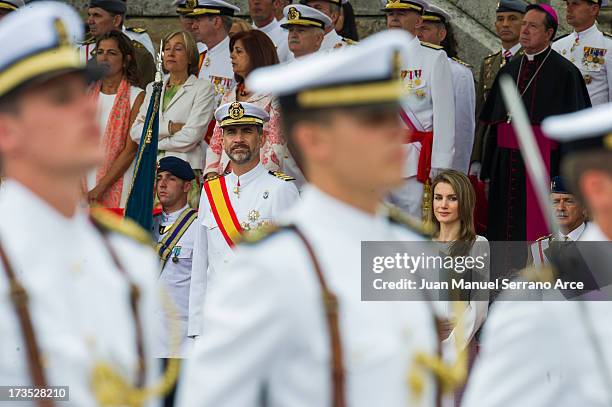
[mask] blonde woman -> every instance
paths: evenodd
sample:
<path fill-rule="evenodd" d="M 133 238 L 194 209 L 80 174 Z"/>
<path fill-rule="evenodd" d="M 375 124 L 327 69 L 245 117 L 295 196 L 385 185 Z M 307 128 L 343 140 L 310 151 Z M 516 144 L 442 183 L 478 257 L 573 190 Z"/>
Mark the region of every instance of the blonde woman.
<path fill-rule="evenodd" d="M 213 115 L 215 106 L 213 85 L 207 80 L 198 79 L 198 52 L 196 44 L 191 34 L 185 31 L 173 31 L 163 39 L 163 68 L 167 76 L 164 82 L 161 101 L 159 127 L 158 159 L 168 156 L 174 156 L 186 161 L 190 164 L 196 174 L 196 181 L 192 190 L 189 195 L 189 201 L 193 208 L 197 208 L 201 187 L 201 175 L 204 164 L 204 152 L 201 146 L 202 138 Z M 152 84 L 148 84 L 145 99 L 131 133 L 131 137 L 135 142 L 139 142 L 152 91 Z"/>

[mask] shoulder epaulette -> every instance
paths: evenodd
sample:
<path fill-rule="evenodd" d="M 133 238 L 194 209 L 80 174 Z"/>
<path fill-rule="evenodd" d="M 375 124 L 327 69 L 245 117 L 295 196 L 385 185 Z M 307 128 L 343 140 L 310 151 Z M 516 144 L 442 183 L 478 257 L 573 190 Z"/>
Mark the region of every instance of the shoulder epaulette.
<path fill-rule="evenodd" d="M 105 231 L 118 233 L 129 237 L 143 244 L 149 245 L 152 244 L 152 239 L 150 234 L 148 233 L 132 220 L 119 216 L 108 210 L 102 209 L 93 209 L 90 213 L 90 217 L 93 223 L 101 229 Z"/>
<path fill-rule="evenodd" d="M 567 34 L 556 37 L 553 41 L 553 43 L 558 41 L 570 35 L 570 33 L 567 33 Z"/>
<path fill-rule="evenodd" d="M 541 241 L 548 239 L 549 239 L 554 235 L 550 234 L 549 235 L 543 236 L 537 239 L 536 238 L 536 242 Z"/>
<path fill-rule="evenodd" d="M 452 61 L 453 60 L 458 63 L 469 68 L 473 67 L 469 64 L 463 61 L 456 57 L 452 57 Z"/>
<path fill-rule="evenodd" d="M 421 41 L 421 45 L 426 47 L 429 48 L 437 50 L 442 50 L 445 49 L 441 46 L 433 44 L 427 42 Z"/>
<path fill-rule="evenodd" d="M 394 206 L 389 206 L 388 211 L 388 219 L 393 223 L 399 224 L 407 228 L 413 232 L 429 240 L 433 235 L 429 232 L 428 232 L 421 222 L 410 216 L 398 208 Z"/>
<path fill-rule="evenodd" d="M 134 40 L 132 40 L 132 45 L 136 48 L 144 48 L 144 45 L 138 41 Z"/>
<path fill-rule="evenodd" d="M 604 36 L 609 37 L 611 37 L 612 39 L 612 33 L 607 32 L 603 32 Z"/>
<path fill-rule="evenodd" d="M 346 42 L 349 45 L 357 45 L 358 43 L 357 41 L 344 37 L 342 37 L 342 41 Z"/>
<path fill-rule="evenodd" d="M 95 37 L 91 35 L 88 35 L 81 43 L 82 45 L 86 45 L 95 43 L 96 41 Z"/>
<path fill-rule="evenodd" d="M 139 27 L 128 27 L 127 26 L 126 31 L 129 31 L 140 34 L 148 32 L 147 31 L 147 30 L 143 28 Z"/>
<path fill-rule="evenodd" d="M 286 226 L 280 226 L 276 224 L 271 223 L 267 223 L 263 225 L 263 226 L 245 231 L 243 233 L 240 243 L 250 244 L 254 244 L 259 243 L 268 238 L 287 228 Z"/>
<path fill-rule="evenodd" d="M 522 270 L 519 274 L 520 277 L 527 281 L 532 282 L 545 282 L 554 283 L 557 274 L 553 268 L 549 266 L 539 267 L 534 266 L 530 266 Z"/>
<path fill-rule="evenodd" d="M 489 55 L 484 58 L 484 60 L 492 59 L 493 58 L 500 54 L 501 54 L 501 50 L 497 52 Z"/>
<path fill-rule="evenodd" d="M 295 178 L 292 177 L 288 175 L 278 171 L 269 171 L 269 175 L 270 174 L 282 180 L 287 181 L 295 181 Z"/>
<path fill-rule="evenodd" d="M 225 175 L 226 174 L 220 174 L 222 175 L 216 174 L 218 175 L 211 176 L 205 179 L 204 182 L 208 182 L 219 178 Z"/>

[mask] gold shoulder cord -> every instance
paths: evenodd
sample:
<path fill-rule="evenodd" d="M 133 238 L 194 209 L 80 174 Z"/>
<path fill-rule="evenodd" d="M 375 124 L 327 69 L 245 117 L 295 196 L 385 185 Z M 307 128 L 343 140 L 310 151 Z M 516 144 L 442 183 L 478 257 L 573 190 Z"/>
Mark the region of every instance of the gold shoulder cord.
<path fill-rule="evenodd" d="M 136 386 L 130 383 L 108 363 L 103 361 L 97 362 L 93 369 L 91 379 L 92 390 L 99 405 L 105 407 L 120 406 L 141 407 L 148 399 L 161 397 L 170 392 L 177 379 L 180 365 L 179 359 L 169 358 L 165 371 L 158 383 L 149 387 L 145 387 L 146 375 L 142 327 L 138 311 L 139 292 L 137 286 L 130 280 L 129 276 L 121 264 L 105 232 L 97 223 L 93 222 L 101 233 L 106 246 L 115 264 L 131 285 L 131 299 L 133 315 L 136 328 L 137 346 L 139 357 L 139 370 Z M 170 327 L 171 347 L 174 352 L 178 350 L 180 339 L 178 335 L 178 329 L 177 322 L 173 322 Z M 163 295 L 163 304 L 170 321 L 177 321 L 171 317 L 177 313 L 169 297 Z"/>
<path fill-rule="evenodd" d="M 456 359 L 454 363 L 450 363 L 444 362 L 441 353 L 442 340 L 438 336 L 438 355 L 432 355 L 425 352 L 417 352 L 414 358 L 412 368 L 408 375 L 407 381 L 412 393 L 414 400 L 417 401 L 422 398 L 425 387 L 425 377 L 428 371 L 433 373 L 438 385 L 436 397 L 436 405 L 439 406 L 441 402 L 441 395 L 451 393 L 463 385 L 467 376 L 467 359 L 466 344 L 463 343 L 464 334 L 462 318 L 459 318 L 464 309 L 462 301 L 453 301 L 453 311 L 459 323 L 454 327 L 454 342 L 456 354 Z M 436 316 L 436 329 L 437 330 L 438 319 Z"/>

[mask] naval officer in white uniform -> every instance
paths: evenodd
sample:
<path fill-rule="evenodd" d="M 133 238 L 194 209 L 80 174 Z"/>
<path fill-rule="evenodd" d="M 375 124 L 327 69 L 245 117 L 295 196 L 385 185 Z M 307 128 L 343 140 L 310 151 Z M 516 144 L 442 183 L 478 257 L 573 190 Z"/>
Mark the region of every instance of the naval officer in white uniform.
<path fill-rule="evenodd" d="M 269 120 L 269 115 L 262 109 L 251 103 L 234 102 L 220 106 L 215 113 L 215 117 L 223 130 L 223 147 L 230 160 L 231 172 L 206 181 L 201 196 L 197 224 L 189 308 L 189 336 L 198 336 L 202 334 L 202 314 L 205 295 L 208 284 L 212 285 L 224 268 L 235 256 L 234 249 L 244 233 L 251 233 L 270 224 L 293 205 L 298 198 L 298 191 L 293 182 L 293 178 L 277 172 L 268 172 L 260 162 L 260 149 L 263 144 L 263 123 Z"/>
<path fill-rule="evenodd" d="M 81 182 L 89 171 L 103 160 L 95 104 L 87 94 L 87 81 L 99 79 L 94 71 L 85 67 L 71 38 L 79 40 L 83 37 L 82 20 L 74 9 L 60 2 L 37 2 L 5 17 L 0 27 L 0 98 L 0 152 L 5 180 L 0 196 L 0 210 L 7 215 L 0 226 L 0 317 L 0 384 L 16 386 L 69 386 L 69 405 L 91 407 L 102 405 L 102 400 L 110 400 L 116 405 L 124 405 L 136 395 L 136 389 L 157 384 L 158 368 L 152 353 L 152 341 L 156 336 L 153 311 L 157 305 L 155 286 L 157 265 L 148 234 L 132 224 L 102 212 L 89 213 L 78 207 L 82 194 Z M 31 401 L 20 403 L 25 406 L 40 405 Z M 106 380 L 113 375 L 118 381 Z"/>
<path fill-rule="evenodd" d="M 325 35 L 320 48 L 321 51 L 331 51 L 344 48 L 344 47 L 357 44 L 357 42 L 341 36 L 336 32 L 335 27 L 337 21 L 340 15 L 342 4 L 346 3 L 349 0 L 301 0 L 300 3 L 316 9 L 327 15 L 332 21 L 332 25 L 325 29 Z"/>
<path fill-rule="evenodd" d="M 387 27 L 402 29 L 413 35 L 407 47 L 402 50 L 402 64 L 400 74 L 404 90 L 401 115 L 406 128 L 406 139 L 403 147 L 406 153 L 406 158 L 403 172 L 405 183 L 391 194 L 391 202 L 418 219 L 422 218 L 424 184 L 442 170 L 452 167 L 455 149 L 455 109 L 452 73 L 446 54 L 441 47 L 421 43 L 416 36 L 416 28 L 422 21 L 422 15 L 427 3 L 421 0 L 389 0 L 383 9 L 386 16 Z"/>
<path fill-rule="evenodd" d="M 423 23 L 417 28 L 419 40 L 438 46 L 443 46 L 447 54 L 452 74 L 455 108 L 455 151 L 452 165 L 453 169 L 467 174 L 474 141 L 476 106 L 475 84 L 471 66 L 454 56 L 450 57 L 449 52 L 457 53 L 456 51 L 447 46 L 451 28 L 451 16 L 442 8 L 429 4 L 423 15 Z"/>
<path fill-rule="evenodd" d="M 612 102 L 612 34 L 600 31 L 596 23 L 601 7 L 607 6 L 608 0 L 566 0 L 566 16 L 568 24 L 575 29 L 571 33 L 558 39 L 553 43 L 552 48 L 576 65 L 583 75 L 591 101 L 592 106 Z"/>
<path fill-rule="evenodd" d="M 612 336 L 610 285 L 598 292 L 587 293 L 577 301 L 502 301 L 493 306 L 483 333 L 480 353 L 469 382 L 463 405 L 469 407 L 551 406 L 560 407 L 581 406 L 590 407 L 609 406 L 612 400 L 612 348 L 609 341 Z M 550 138 L 561 143 L 566 154 L 562 160 L 562 174 L 568 182 L 568 186 L 585 205 L 593 216 L 593 223 L 581 237 L 581 241 L 596 241 L 609 242 L 612 238 L 612 124 L 612 105 L 608 104 L 565 115 L 548 118 L 543 123 L 542 129 Z M 611 258 L 612 248 L 609 243 L 600 243 L 597 258 Z M 598 297 L 603 293 L 603 301 L 590 300 L 590 295 Z M 607 262 L 605 273 L 610 272 Z"/>
<path fill-rule="evenodd" d="M 186 365 L 177 400 L 180 406 L 348 406 L 367 406 L 404 407 L 408 405 L 435 406 L 436 391 L 431 372 L 416 361 L 416 354 L 434 356 L 438 343 L 434 319 L 427 302 L 363 302 L 361 298 L 360 265 L 361 241 L 414 240 L 424 239 L 418 233 L 391 219 L 381 201 L 390 189 L 402 182 L 402 130 L 396 114 L 400 92 L 395 73 L 396 50 L 411 39 L 406 33 L 385 32 L 370 37 L 359 45 L 338 53 L 317 53 L 289 64 L 261 69 L 250 74 L 248 87 L 257 91 L 270 91 L 279 96 L 289 144 L 310 182 L 301 200 L 282 221 L 285 227 L 254 245 L 239 245 L 236 260 L 221 272 L 204 305 L 204 331 Z M 415 381 L 406 380 L 413 371 Z"/>

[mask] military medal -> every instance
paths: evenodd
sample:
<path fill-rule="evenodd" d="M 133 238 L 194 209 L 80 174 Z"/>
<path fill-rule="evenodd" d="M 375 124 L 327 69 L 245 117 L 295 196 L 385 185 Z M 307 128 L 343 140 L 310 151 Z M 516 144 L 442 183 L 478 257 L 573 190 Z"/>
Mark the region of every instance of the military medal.
<path fill-rule="evenodd" d="M 239 198 L 240 192 L 240 182 L 239 179 L 237 184 L 233 189 L 233 193 L 236 194 L 237 198 Z"/>
<path fill-rule="evenodd" d="M 588 85 L 591 84 L 593 79 L 592 76 L 587 74 L 587 75 L 584 76 L 585 83 Z"/>
<path fill-rule="evenodd" d="M 421 78 L 422 74 L 422 70 L 415 70 L 415 78 L 414 83 L 416 87 L 420 86 L 422 82 Z M 417 94 L 418 96 L 418 93 Z"/>
<path fill-rule="evenodd" d="M 178 255 L 180 254 L 181 250 L 181 246 L 175 246 L 172 251 L 173 256 L 172 258 L 172 262 L 174 263 L 178 263 L 179 261 Z"/>

